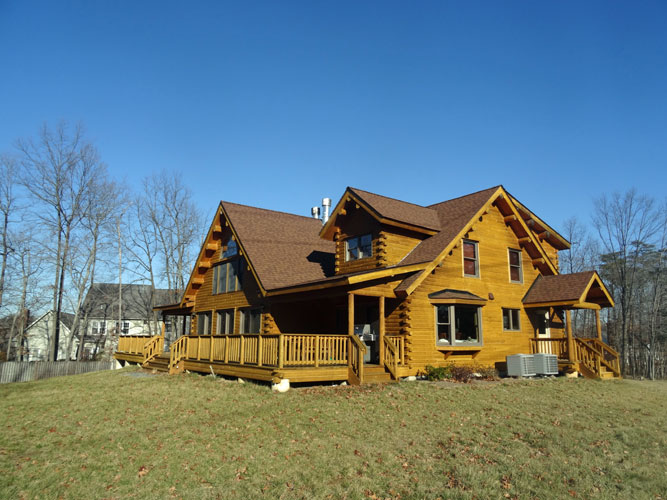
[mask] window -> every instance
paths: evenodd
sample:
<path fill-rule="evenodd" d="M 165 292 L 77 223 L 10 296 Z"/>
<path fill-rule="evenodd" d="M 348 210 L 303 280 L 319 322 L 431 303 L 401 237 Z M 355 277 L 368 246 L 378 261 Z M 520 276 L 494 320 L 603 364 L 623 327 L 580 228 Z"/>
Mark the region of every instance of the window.
<path fill-rule="evenodd" d="M 236 242 L 232 239 L 230 239 L 226 247 L 223 252 L 222 257 L 223 259 L 231 257 L 236 256 L 238 252 L 238 246 Z"/>
<path fill-rule="evenodd" d="M 229 334 L 233 334 L 234 326 L 234 312 L 233 308 L 228 310 L 217 311 L 217 335 Z"/>
<path fill-rule="evenodd" d="M 260 333 L 261 323 L 261 311 L 258 309 L 246 309 L 241 311 L 240 324 L 240 333 L 244 334 L 249 333 Z"/>
<path fill-rule="evenodd" d="M 436 343 L 439 345 L 482 345 L 480 307 L 467 305 L 452 304 L 450 305 L 436 305 Z"/>
<path fill-rule="evenodd" d="M 512 282 L 519 283 L 523 283 L 522 270 L 522 255 L 520 250 L 508 249 L 509 266 L 510 280 Z"/>
<path fill-rule="evenodd" d="M 197 314 L 197 335 L 211 335 L 211 312 L 203 312 Z"/>
<path fill-rule="evenodd" d="M 127 321 L 118 322 L 116 320 L 115 325 L 115 326 L 117 333 L 119 330 L 121 334 L 128 334 L 130 329 L 130 323 Z M 100 333 L 105 333 L 102 331 L 100 331 Z"/>
<path fill-rule="evenodd" d="M 464 276 L 478 277 L 479 275 L 478 243 L 473 241 L 465 240 L 463 242 L 463 260 Z"/>
<path fill-rule="evenodd" d="M 517 309 L 504 309 L 502 310 L 503 314 L 503 329 L 509 331 L 521 331 L 520 322 L 520 311 Z"/>
<path fill-rule="evenodd" d="M 238 291 L 242 290 L 242 281 L 244 262 L 243 258 L 219 264 L 213 268 L 214 274 L 213 273 L 212 293 L 217 294 Z"/>
<path fill-rule="evenodd" d="M 372 234 L 367 234 L 358 237 L 348 238 L 346 241 L 346 261 L 356 260 L 371 257 L 372 255 Z"/>

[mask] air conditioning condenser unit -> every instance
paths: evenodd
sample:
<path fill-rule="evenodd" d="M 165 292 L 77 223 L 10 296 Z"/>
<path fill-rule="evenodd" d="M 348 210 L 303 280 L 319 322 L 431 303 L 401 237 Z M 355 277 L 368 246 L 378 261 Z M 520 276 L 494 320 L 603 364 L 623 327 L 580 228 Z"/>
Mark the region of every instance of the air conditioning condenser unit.
<path fill-rule="evenodd" d="M 535 366 L 533 355 L 523 354 L 517 354 L 513 355 L 506 356 L 507 364 L 507 368 L 508 376 L 523 377 L 534 376 L 536 375 Z"/>

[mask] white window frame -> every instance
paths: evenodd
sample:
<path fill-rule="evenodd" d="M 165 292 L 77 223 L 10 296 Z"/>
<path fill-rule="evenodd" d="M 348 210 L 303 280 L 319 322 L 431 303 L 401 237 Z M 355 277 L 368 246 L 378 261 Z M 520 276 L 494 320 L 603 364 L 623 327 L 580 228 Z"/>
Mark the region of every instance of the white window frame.
<path fill-rule="evenodd" d="M 471 277 L 478 278 L 480 277 L 479 252 L 479 243 L 476 241 L 465 239 L 463 238 L 461 247 L 462 261 L 462 271 L 464 277 Z M 475 274 L 470 274 L 466 273 L 465 261 L 473 260 L 475 264 Z M 474 246 L 475 255 L 474 259 L 465 256 L 465 248 L 466 244 L 470 244 Z"/>
<path fill-rule="evenodd" d="M 522 251 L 516 249 L 508 248 L 508 265 L 509 279 L 511 283 L 516 283 L 520 284 L 523 283 L 522 257 Z M 519 280 L 512 280 L 512 269 L 514 268 L 518 269 L 519 273 Z M 513 253 L 518 255 L 518 265 L 513 265 L 511 261 L 511 256 Z"/>

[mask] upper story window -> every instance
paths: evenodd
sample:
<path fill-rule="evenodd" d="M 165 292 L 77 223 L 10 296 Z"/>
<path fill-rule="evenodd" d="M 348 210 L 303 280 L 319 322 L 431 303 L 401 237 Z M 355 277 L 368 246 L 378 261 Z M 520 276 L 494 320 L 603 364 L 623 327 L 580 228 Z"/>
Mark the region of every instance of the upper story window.
<path fill-rule="evenodd" d="M 213 269 L 213 274 L 212 293 L 217 294 L 238 291 L 242 290 L 242 283 L 244 260 L 241 259 L 225 262 L 215 266 Z"/>
<path fill-rule="evenodd" d="M 464 276 L 479 277 L 479 266 L 478 247 L 478 243 L 470 240 L 463 240 L 463 262 Z"/>
<path fill-rule="evenodd" d="M 436 305 L 436 341 L 437 345 L 457 345 L 461 346 L 472 345 L 481 345 L 482 343 L 480 307 L 476 306 L 456 304 Z"/>
<path fill-rule="evenodd" d="M 238 254 L 238 247 L 237 242 L 232 239 L 230 239 L 227 245 L 222 254 L 222 259 L 227 258 L 235 256 Z"/>
<path fill-rule="evenodd" d="M 510 282 L 521 283 L 523 282 L 522 269 L 522 263 L 521 252 L 520 250 L 508 249 L 509 266 Z"/>
<path fill-rule="evenodd" d="M 361 236 L 349 238 L 346 241 L 346 261 L 356 260 L 371 257 L 372 255 L 372 234 L 366 234 Z"/>

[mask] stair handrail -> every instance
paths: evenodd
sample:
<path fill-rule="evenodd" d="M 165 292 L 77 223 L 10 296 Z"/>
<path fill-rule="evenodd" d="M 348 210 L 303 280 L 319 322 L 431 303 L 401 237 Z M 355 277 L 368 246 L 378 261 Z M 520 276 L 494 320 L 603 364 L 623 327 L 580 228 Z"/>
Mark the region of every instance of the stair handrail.
<path fill-rule="evenodd" d="M 179 372 L 179 363 L 187 357 L 188 347 L 188 335 L 183 335 L 178 339 L 170 345 L 170 350 L 169 373 L 171 374 Z"/>
<path fill-rule="evenodd" d="M 150 338 L 143 346 L 142 351 L 143 356 L 143 360 L 142 364 L 144 365 L 163 351 L 164 347 L 164 335 L 155 335 Z"/>
<path fill-rule="evenodd" d="M 385 336 L 384 338 L 384 345 L 385 349 L 384 354 L 384 364 L 394 380 L 398 380 L 398 365 L 399 355 L 395 345 L 391 340 L 391 339 Z"/>
<path fill-rule="evenodd" d="M 348 337 L 348 382 L 352 385 L 359 385 L 363 383 L 364 361 L 364 356 L 366 353 L 366 346 L 361 341 L 358 336 L 354 334 L 350 334 Z"/>
<path fill-rule="evenodd" d="M 614 373 L 615 377 L 621 377 L 620 366 L 620 356 L 618 352 L 607 344 L 596 337 L 592 338 L 585 338 L 580 340 L 588 344 L 593 344 L 597 350 L 601 352 L 601 363 L 607 368 Z M 603 354 L 608 354 L 611 359 L 607 359 Z"/>
<path fill-rule="evenodd" d="M 601 377 L 601 361 L 603 357 L 601 352 L 580 338 L 574 338 L 575 354 L 575 361 L 585 366 L 589 370 L 594 373 L 597 377 Z"/>

